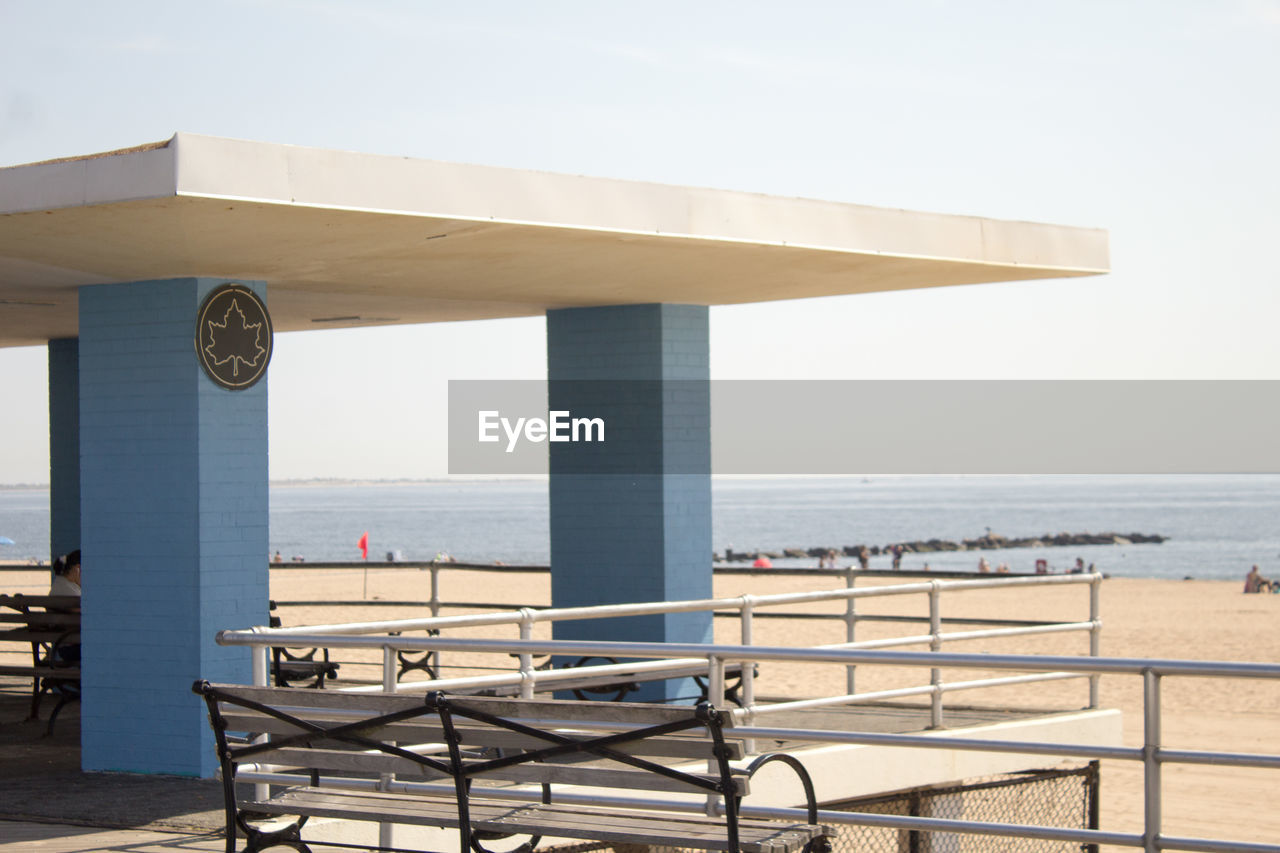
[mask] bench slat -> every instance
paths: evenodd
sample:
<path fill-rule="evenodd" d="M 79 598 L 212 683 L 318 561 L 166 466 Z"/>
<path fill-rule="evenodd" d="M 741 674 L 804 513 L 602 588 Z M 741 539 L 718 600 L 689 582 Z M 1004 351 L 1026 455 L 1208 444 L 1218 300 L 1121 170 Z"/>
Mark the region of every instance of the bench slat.
<path fill-rule="evenodd" d="M 253 756 L 254 761 L 299 768 L 372 774 L 393 773 L 403 779 L 425 778 L 429 779 L 450 778 L 447 773 L 443 773 L 401 757 L 385 753 L 348 750 L 288 747 L 269 751 Z M 447 764 L 449 756 L 431 755 Z"/>
<path fill-rule="evenodd" d="M 40 595 L 20 593 L 16 594 L 0 594 L 0 606 L 19 608 L 34 607 L 72 608 L 79 607 L 80 597 L 72 595 Z"/>
<path fill-rule="evenodd" d="M 473 777 L 481 780 L 494 779 L 524 783 L 543 783 L 654 791 L 685 793 L 706 792 L 692 785 L 648 771 L 607 768 L 575 764 L 539 763 L 524 763 Z M 746 796 L 749 792 L 746 779 L 739 777 L 732 780 L 740 796 Z M 720 777 L 701 773 L 688 774 L 715 783 Z"/>
<path fill-rule="evenodd" d="M 359 716 L 369 717 L 421 707 L 424 713 L 434 713 L 427 710 L 423 697 L 410 694 L 368 693 L 353 693 L 305 688 L 263 687 L 241 685 L 213 684 L 219 692 L 289 711 L 297 710 L 300 716 L 305 716 L 306 709 L 311 709 L 358 712 Z"/>
<path fill-rule="evenodd" d="M 80 614 L 76 613 L 36 612 L 29 613 L 13 612 L 0 612 L 0 623 L 14 623 L 30 625 L 40 625 L 78 627 L 80 623 Z"/>
<path fill-rule="evenodd" d="M 24 627 L 0 631 L 0 641 L 21 642 L 25 643 L 36 642 L 52 643 L 61 639 L 69 639 L 78 636 L 78 630 L 69 631 L 62 629 L 52 629 Z"/>
<path fill-rule="evenodd" d="M 586 702 L 562 700 L 514 700 L 498 697 L 482 697 L 450 695 L 449 700 L 452 706 L 467 708 L 510 719 L 541 722 L 586 720 L 641 725 L 653 725 L 689 719 L 693 710 L 687 707 L 642 703 Z M 278 707 L 336 709 L 354 709 L 372 715 L 410 709 L 424 705 L 425 697 L 406 694 L 368 693 L 345 693 L 334 691 L 319 691 L 302 688 L 277 688 L 219 684 L 213 686 L 223 693 Z"/>
<path fill-rule="evenodd" d="M 62 667 L 0 664 L 0 674 L 22 676 L 37 676 L 44 678 L 63 680 L 79 680 L 82 671 L 77 667 Z"/>
<path fill-rule="evenodd" d="M 478 780 L 496 780 L 529 784 L 545 783 L 684 793 L 695 793 L 701 790 L 689 784 L 644 770 L 619 769 L 578 764 L 546 763 L 528 763 L 501 768 L 473 777 Z M 384 753 L 290 747 L 268 751 L 254 757 L 257 761 L 300 768 L 373 774 L 393 773 L 402 778 L 439 779 L 446 775 L 401 757 Z M 749 794 L 746 778 L 734 778 L 740 797 Z M 715 782 L 719 777 L 705 774 L 690 774 Z M 447 763 L 447 754 L 434 757 Z"/>
<path fill-rule="evenodd" d="M 631 725 L 655 725 L 686 720 L 692 718 L 692 709 L 688 707 L 643 703 L 622 703 L 603 701 L 535 700 L 513 700 L 502 697 L 485 697 L 450 695 L 450 706 L 470 709 L 509 719 L 531 721 L 563 721 L 568 722 L 584 720 Z M 731 725 L 727 719 L 725 725 Z"/>
<path fill-rule="evenodd" d="M 677 758 L 703 759 L 711 757 L 711 744 L 704 737 L 669 735 L 652 737 L 614 747 L 618 751 L 634 755 Z M 511 749 L 527 749 L 545 746 L 546 742 L 508 730 L 476 725 L 460 725 L 455 728 L 465 745 Z M 371 730 L 366 735 L 400 743 L 444 743 L 444 734 L 441 725 L 423 721 L 394 723 Z M 232 707 L 223 711 L 223 717 L 230 731 L 287 735 L 298 733 L 297 727 L 278 719 Z M 304 718 L 316 723 L 329 725 L 353 721 L 359 717 L 330 715 L 308 714 Z M 726 739 L 730 761 L 744 758 L 745 752 L 742 740 Z"/>
<path fill-rule="evenodd" d="M 648 812 L 578 806 L 529 804 L 474 798 L 468 802 L 473 829 L 534 834 L 626 843 L 683 846 L 694 840 L 708 849 L 727 850 L 726 830 L 722 819 L 693 814 Z M 452 828 L 458 825 L 456 806 L 452 798 L 420 794 L 413 795 L 360 791 L 307 788 L 290 789 L 269 800 L 241 802 L 242 808 L 274 814 L 298 814 L 345 819 L 376 820 Z M 800 824 L 782 824 L 742 818 L 740 825 L 740 845 L 744 853 L 777 853 L 800 850 L 808 841 L 825 833 L 825 828 Z"/>

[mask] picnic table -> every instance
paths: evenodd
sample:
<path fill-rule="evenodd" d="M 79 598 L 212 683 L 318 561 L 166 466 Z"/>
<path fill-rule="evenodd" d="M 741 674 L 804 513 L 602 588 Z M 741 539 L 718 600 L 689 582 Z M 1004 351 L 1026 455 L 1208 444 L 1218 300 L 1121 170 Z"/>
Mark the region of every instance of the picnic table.
<path fill-rule="evenodd" d="M 80 599 L 75 596 L 0 594 L 0 642 L 21 644 L 30 654 L 30 663 L 14 664 L 0 662 L 0 674 L 32 678 L 32 696 L 28 720 L 37 719 L 44 694 L 56 694 L 59 698 L 47 724 L 46 735 L 51 734 L 58 714 L 67 703 L 78 700 L 80 695 Z"/>

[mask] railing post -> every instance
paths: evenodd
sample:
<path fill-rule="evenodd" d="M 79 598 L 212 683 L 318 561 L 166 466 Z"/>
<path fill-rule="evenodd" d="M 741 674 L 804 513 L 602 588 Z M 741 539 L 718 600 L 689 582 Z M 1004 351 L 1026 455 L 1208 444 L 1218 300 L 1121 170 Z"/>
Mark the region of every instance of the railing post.
<path fill-rule="evenodd" d="M 439 575 L 440 567 L 433 561 L 429 568 L 430 572 L 430 592 L 429 608 L 433 618 L 439 616 L 441 605 L 439 595 Z M 442 670 L 442 652 L 437 649 L 431 657 L 434 661 L 437 678 L 441 676 Z"/>
<path fill-rule="evenodd" d="M 846 605 L 844 617 L 846 634 L 845 642 L 851 644 L 856 641 L 856 612 L 855 599 L 851 596 L 846 599 Z M 851 695 L 856 693 L 855 675 L 857 666 L 846 666 L 846 694 Z M 855 588 L 857 578 L 851 564 L 845 571 L 846 588 L 851 590 Z"/>
<path fill-rule="evenodd" d="M 1162 794 L 1161 787 L 1161 770 L 1159 754 L 1161 739 L 1160 675 L 1149 668 L 1143 671 L 1144 733 L 1143 757 L 1144 769 L 1144 850 L 1148 853 L 1155 853 L 1161 849 L 1160 843 Z"/>
<path fill-rule="evenodd" d="M 388 644 L 383 646 L 383 691 L 394 694 L 397 686 L 397 659 L 396 650 L 392 645 Z M 393 846 L 393 824 L 385 822 L 379 822 L 379 846 L 389 848 Z M 394 773 L 382 773 L 380 777 L 379 790 L 389 790 L 391 782 L 395 779 Z"/>
<path fill-rule="evenodd" d="M 522 675 L 521 686 L 521 697 L 527 699 L 533 698 L 536 678 L 532 655 L 523 651 L 519 656 L 519 664 Z M 521 640 L 528 640 L 532 639 L 534 620 L 534 611 L 529 608 L 522 608 L 519 626 Z"/>
<path fill-rule="evenodd" d="M 1089 588 L 1090 592 L 1090 657 L 1096 657 L 1100 656 L 1101 632 L 1100 604 L 1101 600 L 1101 586 L 1102 578 L 1098 576 L 1091 580 Z M 1089 676 L 1089 709 L 1095 709 L 1099 707 L 1100 699 L 1100 675 L 1096 673 Z"/>
<path fill-rule="evenodd" d="M 269 686 L 269 665 L 270 647 L 265 644 L 251 646 L 251 665 L 252 681 L 255 686 Z M 255 633 L 260 633 L 260 627 L 254 627 L 250 630 Z"/>
<path fill-rule="evenodd" d="M 250 647 L 251 655 L 251 667 L 252 683 L 256 686 L 262 687 L 269 686 L 269 663 L 270 647 L 264 643 L 256 645 Z M 263 783 L 256 783 L 254 787 L 255 797 L 261 800 L 270 799 L 270 785 Z M 264 742 L 270 738 L 268 734 L 260 734 L 255 738 L 255 742 Z M 254 633 L 261 633 L 261 628 L 256 626 L 250 629 Z"/>
<path fill-rule="evenodd" d="M 395 646 L 388 644 L 383 646 L 382 679 L 382 686 L 384 691 L 394 693 L 397 688 L 397 659 Z"/>
<path fill-rule="evenodd" d="M 745 594 L 742 598 L 741 613 L 741 646 L 753 646 L 753 618 L 755 598 Z M 754 705 L 754 662 L 749 662 L 742 668 L 741 681 L 742 704 L 750 712 Z M 749 714 L 748 720 L 753 718 Z"/>
<path fill-rule="evenodd" d="M 742 705 L 747 712 L 746 721 L 749 726 L 753 723 L 755 698 L 754 691 L 754 661 L 746 661 L 743 666 L 740 678 Z M 750 595 L 742 595 L 741 600 L 741 646 L 753 646 L 753 617 L 755 598 Z M 744 740 L 744 749 L 748 754 L 755 753 L 755 739 Z"/>
<path fill-rule="evenodd" d="M 436 563 L 432 563 L 429 568 L 430 574 L 430 596 L 429 605 L 432 617 L 438 617 L 440 609 L 439 588 L 439 567 Z"/>
<path fill-rule="evenodd" d="M 717 708 L 723 707 L 725 700 L 725 660 L 717 655 L 708 655 L 709 669 L 708 702 Z"/>
<path fill-rule="evenodd" d="M 930 629 L 931 636 L 930 647 L 931 652 L 940 652 L 942 647 L 941 634 L 941 623 L 940 602 L 941 588 L 938 581 L 931 581 L 929 595 Z M 930 682 L 934 689 L 931 698 L 931 728 L 941 728 L 943 724 L 942 692 L 940 686 L 942 682 L 941 669 L 933 666 L 930 671 Z"/>
<path fill-rule="evenodd" d="M 725 660 L 715 655 L 708 655 L 708 702 L 718 709 L 724 705 L 725 666 Z M 718 814 L 719 795 L 707 794 L 704 812 L 711 817 Z M 714 757 L 707 761 L 708 774 L 712 774 L 720 772 L 718 762 Z"/>

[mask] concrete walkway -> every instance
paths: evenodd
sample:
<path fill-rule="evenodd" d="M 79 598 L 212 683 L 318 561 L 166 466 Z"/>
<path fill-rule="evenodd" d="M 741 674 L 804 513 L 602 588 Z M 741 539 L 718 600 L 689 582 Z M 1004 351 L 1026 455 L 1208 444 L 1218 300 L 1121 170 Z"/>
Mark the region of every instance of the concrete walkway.
<path fill-rule="evenodd" d="M 166 851 L 206 851 L 218 853 L 225 850 L 225 843 L 220 830 L 213 834 L 197 834 L 177 832 L 160 832 L 144 829 L 107 829 L 59 824 L 4 820 L 0 820 L 0 851 L 20 851 L 34 853 L 96 853 L 100 851 L 126 851 L 130 853 L 162 853 Z"/>
<path fill-rule="evenodd" d="M 158 851 L 225 851 L 221 787 L 216 781 L 177 777 L 81 772 L 80 767 L 80 721 L 78 704 L 69 704 L 60 714 L 52 736 L 45 737 L 45 724 L 57 698 L 45 697 L 40 708 L 41 720 L 28 721 L 30 680 L 0 676 L 0 851 L 48 851 L 52 853 L 76 853 L 92 851 L 125 851 L 143 853 Z"/>

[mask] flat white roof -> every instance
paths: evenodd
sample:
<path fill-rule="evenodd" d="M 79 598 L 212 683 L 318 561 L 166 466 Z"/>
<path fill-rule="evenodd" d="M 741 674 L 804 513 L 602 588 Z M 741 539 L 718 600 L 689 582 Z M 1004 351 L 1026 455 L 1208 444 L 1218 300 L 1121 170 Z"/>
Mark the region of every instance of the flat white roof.
<path fill-rule="evenodd" d="M 878 208 L 861 205 L 526 171 L 243 141 L 181 133 L 166 142 L 108 153 L 0 169 L 0 346 L 28 345 L 77 334 L 76 288 L 86 284 L 192 276 L 267 281 L 274 325 L 278 331 L 537 315 L 550 308 L 657 302 L 717 305 L 987 282 L 1089 275 L 1109 271 L 1108 237 L 1104 230 Z"/>

